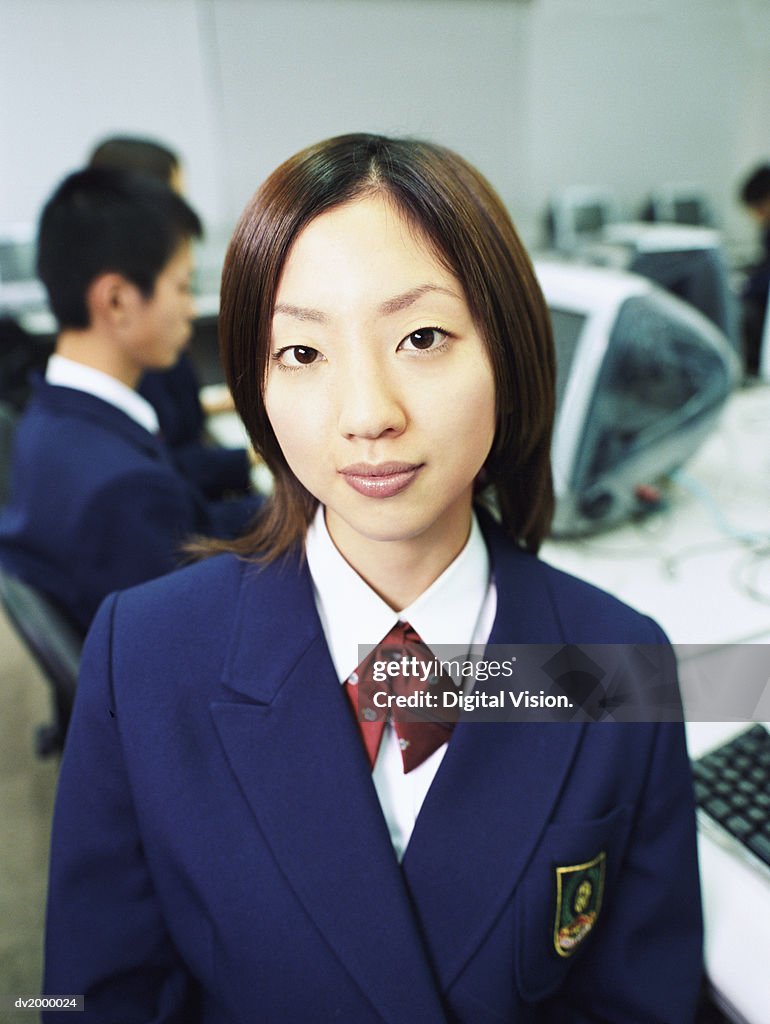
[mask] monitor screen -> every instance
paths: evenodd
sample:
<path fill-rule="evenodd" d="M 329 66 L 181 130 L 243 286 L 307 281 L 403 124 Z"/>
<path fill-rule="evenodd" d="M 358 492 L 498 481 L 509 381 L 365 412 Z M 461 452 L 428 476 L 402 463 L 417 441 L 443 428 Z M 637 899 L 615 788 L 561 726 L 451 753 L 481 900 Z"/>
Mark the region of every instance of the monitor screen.
<path fill-rule="evenodd" d="M 711 414 L 725 398 L 730 385 L 730 371 L 724 352 L 713 344 L 698 323 L 682 316 L 665 293 L 654 292 L 647 295 L 631 296 L 622 305 L 615 320 L 584 435 L 582 449 L 592 454 L 582 459 L 580 480 L 585 485 L 592 483 L 644 449 L 660 446 L 660 467 L 686 442 L 687 429 L 692 430 L 700 418 Z"/>
<path fill-rule="evenodd" d="M 617 220 L 617 203 L 613 194 L 603 187 L 573 185 L 565 187 L 552 195 L 548 209 L 548 221 L 550 242 L 554 249 L 565 252 L 571 252 L 584 243 L 592 243 L 600 239 L 606 227 Z"/>
<path fill-rule="evenodd" d="M 585 315 L 571 311 L 551 307 L 549 311 L 553 330 L 557 364 L 556 387 L 556 409 L 560 408 L 571 370 L 578 344 L 586 319 Z"/>
<path fill-rule="evenodd" d="M 592 234 L 600 232 L 607 221 L 606 208 L 601 204 L 595 203 L 576 206 L 574 213 L 574 226 L 576 234 Z"/>
<path fill-rule="evenodd" d="M 696 226 L 708 223 L 708 219 L 705 215 L 704 205 L 702 201 L 696 198 L 680 198 L 674 200 L 673 207 L 673 216 L 676 223 Z"/>

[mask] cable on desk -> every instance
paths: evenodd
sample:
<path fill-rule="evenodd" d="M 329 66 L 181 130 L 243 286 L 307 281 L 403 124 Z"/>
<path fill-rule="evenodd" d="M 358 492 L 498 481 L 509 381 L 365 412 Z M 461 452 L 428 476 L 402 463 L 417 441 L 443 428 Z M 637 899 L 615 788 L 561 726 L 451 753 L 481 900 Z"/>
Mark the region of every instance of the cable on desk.
<path fill-rule="evenodd" d="M 680 469 L 673 472 L 670 477 L 679 485 L 699 500 L 711 515 L 718 530 L 726 536 L 743 544 L 756 545 L 762 545 L 770 542 L 770 532 L 762 533 L 744 530 L 733 525 L 726 517 L 717 501 L 713 497 L 708 489 L 694 478 Z"/>
<path fill-rule="evenodd" d="M 683 548 L 673 551 L 664 546 L 666 529 L 670 524 L 670 514 L 673 510 L 671 506 L 667 506 L 653 514 L 630 523 L 639 535 L 640 546 L 614 547 L 601 536 L 584 537 L 570 540 L 571 545 L 587 554 L 620 561 L 631 559 L 653 559 L 658 561 L 664 574 L 669 578 L 675 579 L 679 565 L 690 558 L 735 546 L 737 540 L 733 537 L 724 537 L 713 540 L 698 542 Z"/>
<path fill-rule="evenodd" d="M 730 574 L 731 581 L 737 590 L 752 600 L 770 606 L 770 584 L 766 590 L 758 583 L 756 576 L 760 570 L 770 559 L 770 532 L 764 533 L 743 530 L 736 527 L 728 520 L 708 490 L 694 478 L 679 470 L 672 477 L 701 502 L 711 514 L 718 529 L 730 539 L 750 549 L 732 568 Z"/>
<path fill-rule="evenodd" d="M 753 571 L 756 575 L 763 566 L 770 564 L 770 545 L 762 549 L 749 552 L 735 565 L 731 571 L 732 582 L 740 592 L 754 601 L 770 606 L 770 581 L 766 589 L 748 575 Z"/>

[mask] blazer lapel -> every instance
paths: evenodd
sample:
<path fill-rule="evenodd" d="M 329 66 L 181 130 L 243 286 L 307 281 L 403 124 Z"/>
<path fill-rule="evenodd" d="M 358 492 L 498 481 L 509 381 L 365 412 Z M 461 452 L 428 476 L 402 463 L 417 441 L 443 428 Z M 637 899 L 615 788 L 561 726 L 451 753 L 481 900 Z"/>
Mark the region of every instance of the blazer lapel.
<path fill-rule="evenodd" d="M 447 989 L 482 942 L 515 887 L 547 823 L 584 732 L 584 726 L 572 723 L 459 723 L 443 761 L 423 805 L 403 861 L 403 869 L 423 930 L 423 935 L 442 988 Z M 538 560 L 504 543 L 487 524 L 487 536 L 494 568 L 499 606 L 489 644 L 558 643 L 564 639 Z"/>
<path fill-rule="evenodd" d="M 342 687 L 337 679 L 316 612 L 308 573 L 286 562 L 261 570 L 245 568 L 224 681 L 234 698 L 212 704 L 212 713 L 230 765 L 262 831 L 289 883 L 329 945 L 385 1020 L 398 1024 L 405 1020 L 446 1021 L 372 781 L 368 762 Z"/>

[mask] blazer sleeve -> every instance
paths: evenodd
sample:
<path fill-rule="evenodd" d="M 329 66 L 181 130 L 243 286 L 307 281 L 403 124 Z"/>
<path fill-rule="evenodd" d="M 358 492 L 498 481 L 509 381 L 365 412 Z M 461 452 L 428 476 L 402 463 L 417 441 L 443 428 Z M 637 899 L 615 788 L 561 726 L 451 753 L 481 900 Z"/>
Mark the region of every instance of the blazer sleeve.
<path fill-rule="evenodd" d="M 123 1024 L 196 1024 L 195 989 L 165 926 L 143 853 L 139 828 L 121 752 L 120 719 L 113 699 L 110 672 L 111 623 L 116 600 L 113 596 L 101 608 L 84 648 L 77 700 L 62 763 L 53 826 L 46 932 L 44 992 L 49 994 L 82 993 L 86 1002 L 81 1024 L 119 1021 Z M 44 1024 L 68 1024 L 71 1013 L 51 1011 L 43 1014 Z"/>
<path fill-rule="evenodd" d="M 211 523 L 204 502 L 197 500 L 194 492 L 169 472 L 155 472 L 150 468 L 121 475 L 92 495 L 81 519 L 76 549 L 81 553 L 83 571 L 78 575 L 84 592 L 80 596 L 85 620 L 89 623 L 105 595 L 167 573 L 179 565 L 183 541 L 191 534 L 210 532 Z"/>
<path fill-rule="evenodd" d="M 172 448 L 172 456 L 179 470 L 198 487 L 207 498 L 217 501 L 230 492 L 247 493 L 251 488 L 249 455 L 245 449 L 233 449 L 205 444 L 198 439 Z"/>
<path fill-rule="evenodd" d="M 667 723 L 659 725 L 646 783 L 612 901 L 595 941 L 570 973 L 570 979 L 546 1019 L 553 1024 L 682 1024 L 692 1024 L 702 973 L 702 926 L 692 780 L 682 724 Z"/>

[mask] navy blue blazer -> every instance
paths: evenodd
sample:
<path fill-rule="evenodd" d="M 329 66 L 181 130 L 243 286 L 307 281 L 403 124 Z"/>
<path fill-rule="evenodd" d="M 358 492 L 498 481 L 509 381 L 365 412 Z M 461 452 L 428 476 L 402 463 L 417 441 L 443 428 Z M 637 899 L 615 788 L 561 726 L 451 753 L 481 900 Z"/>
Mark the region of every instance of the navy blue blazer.
<path fill-rule="evenodd" d="M 217 1024 L 383 1024 L 588 1024 L 683 1024 L 692 1020 L 700 976 L 701 925 L 691 781 L 681 724 L 459 723 L 429 791 L 401 865 L 395 857 L 355 721 L 333 668 L 304 564 L 290 560 L 261 569 L 226 554 L 107 600 L 87 640 L 75 710 L 63 759 L 54 823 L 48 914 L 45 992 L 85 993 L 86 1022 Z M 499 603 L 491 642 L 661 642 L 659 627 L 603 593 L 547 566 L 492 534 L 490 542 Z M 596 925 L 569 957 L 554 948 L 560 866 L 582 871 L 603 864 L 603 891 Z M 69 1024 L 64 1014 L 48 1013 L 47 1024 Z"/>
<path fill-rule="evenodd" d="M 184 352 L 175 366 L 167 370 L 146 372 L 140 382 L 139 393 L 153 405 L 158 416 L 161 433 L 176 465 L 207 497 L 216 500 L 230 492 L 247 492 L 250 487 L 250 460 L 245 449 L 232 449 L 204 443 L 205 415 L 199 397 L 200 384 L 191 359 Z"/>
<path fill-rule="evenodd" d="M 89 394 L 40 381 L 20 422 L 15 437 L 9 502 L 0 516 L 0 561 L 9 571 L 51 595 L 85 633 L 101 601 L 109 593 L 166 573 L 178 564 L 181 543 L 193 533 L 229 537 L 240 531 L 257 508 L 254 500 L 210 503 L 173 467 L 163 444 L 119 409 Z"/>

